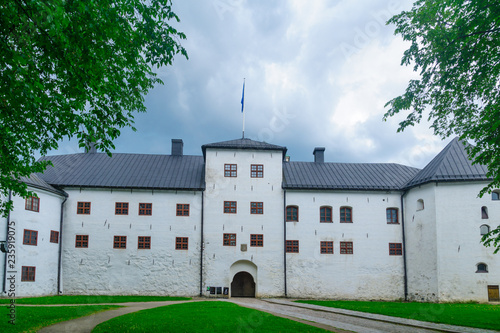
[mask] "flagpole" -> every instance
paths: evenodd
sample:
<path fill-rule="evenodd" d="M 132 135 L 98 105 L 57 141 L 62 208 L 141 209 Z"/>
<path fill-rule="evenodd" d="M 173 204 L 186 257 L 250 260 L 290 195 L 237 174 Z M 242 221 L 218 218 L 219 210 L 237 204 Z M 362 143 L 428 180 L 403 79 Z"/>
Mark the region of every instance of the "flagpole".
<path fill-rule="evenodd" d="M 244 105 L 244 101 L 245 83 L 245 79 L 244 77 L 243 87 L 241 103 L 242 105 L 242 115 L 243 119 L 242 124 L 243 125 L 242 130 L 242 136 L 243 140 L 245 138 L 244 134 L 245 130 L 245 118 Z"/>

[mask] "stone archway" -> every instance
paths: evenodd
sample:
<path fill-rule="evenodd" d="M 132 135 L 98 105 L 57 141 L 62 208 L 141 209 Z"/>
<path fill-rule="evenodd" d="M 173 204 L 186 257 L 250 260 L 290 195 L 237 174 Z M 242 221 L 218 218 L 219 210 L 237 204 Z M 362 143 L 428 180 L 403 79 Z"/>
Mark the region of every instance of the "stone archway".
<path fill-rule="evenodd" d="M 247 272 L 241 271 L 236 274 L 233 278 L 233 280 L 231 283 L 231 297 L 255 297 L 255 282 L 251 274 Z"/>
<path fill-rule="evenodd" d="M 258 269 L 256 265 L 251 261 L 245 260 L 238 260 L 232 264 L 230 268 L 230 272 L 229 281 L 231 281 L 231 288 L 230 297 L 255 297 L 259 294 L 258 285 Z"/>

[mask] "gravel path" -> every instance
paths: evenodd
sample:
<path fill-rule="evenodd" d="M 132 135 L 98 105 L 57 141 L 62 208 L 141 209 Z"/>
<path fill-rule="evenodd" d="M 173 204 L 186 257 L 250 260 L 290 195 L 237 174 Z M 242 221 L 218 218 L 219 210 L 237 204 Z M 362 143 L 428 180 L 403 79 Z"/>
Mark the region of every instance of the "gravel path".
<path fill-rule="evenodd" d="M 319 327 L 335 332 L 343 332 L 347 331 L 364 333 L 391 332 L 413 332 L 417 333 L 432 332 L 488 333 L 497 332 L 494 331 L 464 327 L 431 323 L 399 318 L 353 311 L 292 302 L 291 300 L 281 299 L 272 299 L 262 300 L 250 298 L 232 298 L 228 300 L 239 305 L 263 311 L 307 323 Z"/>

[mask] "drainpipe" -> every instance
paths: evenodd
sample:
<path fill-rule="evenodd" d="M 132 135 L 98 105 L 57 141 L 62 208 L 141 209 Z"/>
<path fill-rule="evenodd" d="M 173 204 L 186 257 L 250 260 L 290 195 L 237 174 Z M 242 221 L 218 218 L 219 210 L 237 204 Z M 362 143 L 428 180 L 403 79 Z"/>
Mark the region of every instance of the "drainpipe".
<path fill-rule="evenodd" d="M 283 217 L 284 225 L 284 245 L 283 249 L 284 255 L 284 293 L 285 297 L 288 297 L 287 292 L 287 270 L 286 251 L 286 204 L 286 189 L 284 189 L 284 219 Z"/>
<path fill-rule="evenodd" d="M 6 244 L 5 243 L 6 249 L 5 258 L 4 269 L 3 280 L 2 289 L 3 293 L 6 293 L 6 287 L 7 269 L 8 259 L 9 239 L 8 235 L 10 220 L 10 210 L 7 215 L 6 232 L 5 238 Z M 11 200 L 12 196 L 12 192 L 10 189 L 9 191 L 9 203 Z"/>
<path fill-rule="evenodd" d="M 201 196 L 201 231 L 201 235 L 200 256 L 200 297 L 204 296 L 203 295 L 203 260 L 204 240 L 204 191 L 202 191 Z"/>
<path fill-rule="evenodd" d="M 401 198 L 401 214 L 402 232 L 402 236 L 403 258 L 404 280 L 404 300 L 407 301 L 408 299 L 408 283 L 407 270 L 406 249 L 405 234 L 404 203 L 404 197 L 407 192 L 406 190 L 402 193 Z"/>
<path fill-rule="evenodd" d="M 62 203 L 61 204 L 60 221 L 59 236 L 59 245 L 58 262 L 58 266 L 57 287 L 57 291 L 58 295 L 62 293 L 61 289 L 61 285 L 62 263 L 62 255 L 63 227 L 63 223 L 64 205 L 68 198 L 68 194 L 64 192 L 63 192 L 65 197 Z"/>

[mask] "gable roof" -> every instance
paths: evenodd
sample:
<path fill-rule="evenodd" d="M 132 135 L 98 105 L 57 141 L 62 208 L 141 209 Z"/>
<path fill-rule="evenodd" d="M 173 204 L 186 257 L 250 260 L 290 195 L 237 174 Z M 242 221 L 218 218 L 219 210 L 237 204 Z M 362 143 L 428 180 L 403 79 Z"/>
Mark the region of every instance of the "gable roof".
<path fill-rule="evenodd" d="M 200 190 L 204 188 L 204 163 L 202 157 L 185 155 L 180 156 L 141 154 L 125 154 L 115 153 L 110 157 L 104 153 L 83 153 L 75 154 L 42 157 L 41 160 L 51 160 L 54 166 L 48 166 L 44 173 L 38 176 L 51 185 L 68 186 L 126 188 L 159 189 Z"/>
<path fill-rule="evenodd" d="M 473 165 L 466 151 L 463 143 L 457 137 L 450 142 L 435 158 L 410 181 L 406 184 L 405 188 L 409 188 L 430 182 L 439 181 L 460 181 L 483 180 L 490 180 L 486 175 L 488 170 L 486 166 L 477 164 Z"/>
<path fill-rule="evenodd" d="M 284 175 L 283 188 L 288 189 L 318 189 L 341 190 L 399 190 L 418 173 L 419 169 L 392 163 L 328 163 L 306 162 L 289 162 L 284 164 Z"/>
<path fill-rule="evenodd" d="M 31 187 L 51 192 L 62 196 L 66 196 L 66 192 L 57 189 L 50 185 L 42 179 L 37 175 L 36 174 L 32 174 L 28 177 L 20 177 L 20 181 L 26 184 Z"/>
<path fill-rule="evenodd" d="M 286 155 L 287 148 L 282 146 L 275 145 L 264 142 L 252 140 L 247 138 L 238 139 L 220 142 L 202 145 L 203 156 L 206 157 L 206 148 L 225 149 L 230 149 L 235 150 L 233 149 L 254 150 L 267 150 L 282 151 L 284 157 L 285 153 Z"/>

